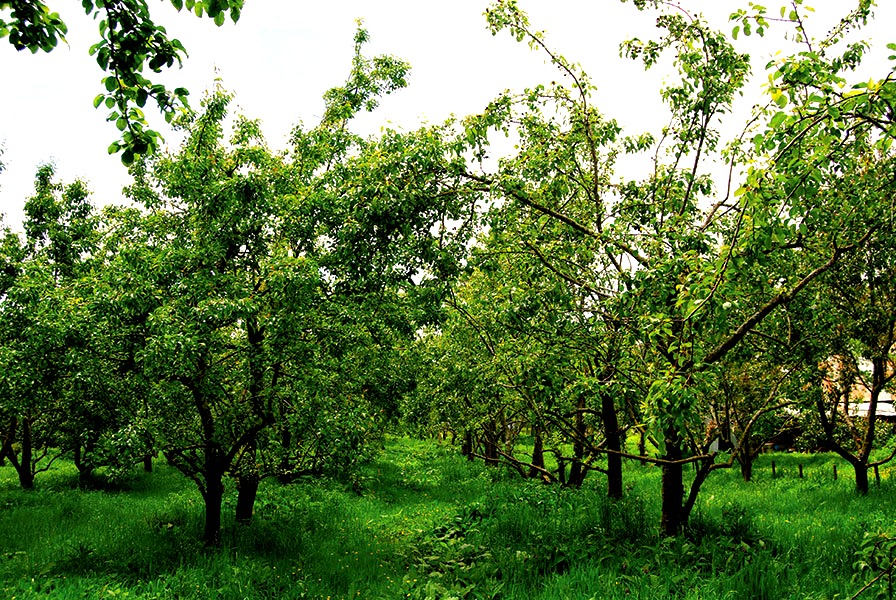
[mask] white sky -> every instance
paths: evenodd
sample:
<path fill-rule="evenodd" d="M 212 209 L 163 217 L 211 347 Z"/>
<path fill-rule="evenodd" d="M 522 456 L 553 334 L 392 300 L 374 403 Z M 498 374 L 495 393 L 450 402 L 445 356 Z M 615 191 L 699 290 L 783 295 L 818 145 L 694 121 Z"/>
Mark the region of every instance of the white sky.
<path fill-rule="evenodd" d="M 240 22 L 218 28 L 209 20 L 174 11 L 167 0 L 149 0 L 155 20 L 184 43 L 190 55 L 182 69 L 165 76 L 167 85 L 189 87 L 194 106 L 219 75 L 246 116 L 261 119 L 269 144 L 281 148 L 294 123 L 315 124 L 322 112 L 321 94 L 327 89 L 343 82 L 350 66 L 355 19 L 362 17 L 371 37 L 366 54 L 389 53 L 411 62 L 410 87 L 386 98 L 376 112 L 363 118 L 354 129 L 373 134 L 385 125 L 411 130 L 422 122 L 439 122 L 453 113 L 459 116 L 479 112 L 505 88 L 518 89 L 558 78 L 556 71 L 545 64 L 544 57 L 515 42 L 507 32 L 492 38 L 482 14 L 489 3 L 485 0 L 434 2 L 419 0 L 331 0 L 317 3 L 304 0 L 248 0 Z M 0 39 L 0 139 L 6 171 L 0 175 L 0 213 L 5 213 L 5 223 L 19 230 L 25 200 L 33 192 L 33 176 L 39 163 L 54 161 L 61 181 L 87 180 L 96 204 L 123 202 L 120 191 L 128 176 L 117 155 L 109 156 L 105 150 L 119 132 L 105 120 L 106 108 L 94 109 L 91 101 L 101 90 L 102 73 L 86 49 L 98 40 L 97 24 L 83 15 L 76 1 L 49 0 L 69 26 L 68 43 L 47 54 L 16 53 L 6 39 Z M 661 69 L 644 73 L 639 64 L 619 58 L 618 44 L 629 37 L 654 37 L 654 12 L 639 13 L 631 4 L 610 0 L 518 0 L 535 28 L 547 31 L 549 43 L 568 58 L 582 63 L 598 87 L 597 104 L 606 115 L 617 119 L 631 133 L 658 130 L 665 118 L 657 93 L 664 75 Z M 873 71 L 879 78 L 888 71 L 886 43 L 896 40 L 887 27 L 896 22 L 896 1 L 882 0 L 874 23 L 860 34 L 874 43 Z M 763 39 L 741 37 L 735 45 L 754 56 L 756 80 L 764 79 L 763 70 L 774 50 L 785 48 L 784 27 L 776 27 Z M 748 2 L 737 0 L 682 0 L 688 10 L 701 11 L 718 27 L 730 32 L 727 15 Z M 851 3 L 840 0 L 809 0 L 818 11 L 809 22 L 811 32 L 820 38 Z M 733 119 L 738 131 L 751 105 L 761 100 L 756 84 Z M 155 126 L 171 141 L 160 118 Z M 775 15 L 780 3 L 765 3 Z M 155 117 L 152 107 L 147 105 L 147 115 Z"/>

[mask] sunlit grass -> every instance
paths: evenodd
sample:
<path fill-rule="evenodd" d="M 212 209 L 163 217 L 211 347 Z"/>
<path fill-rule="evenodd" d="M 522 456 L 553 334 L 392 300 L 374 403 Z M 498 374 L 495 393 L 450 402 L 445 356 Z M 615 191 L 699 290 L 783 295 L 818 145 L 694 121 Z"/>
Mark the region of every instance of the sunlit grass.
<path fill-rule="evenodd" d="M 164 464 L 116 489 L 78 490 L 75 468 L 64 462 L 38 478 L 35 492 L 21 492 L 11 467 L 0 467 L 0 598 L 532 598 L 817 598 L 848 597 L 862 585 L 854 576 L 855 554 L 866 531 L 894 529 L 891 513 L 896 487 L 889 470 L 865 498 L 855 495 L 851 468 L 838 462 L 838 480 L 833 479 L 834 458 L 827 455 L 762 455 L 757 462 L 752 483 L 743 483 L 736 468 L 715 473 L 704 486 L 688 534 L 672 541 L 658 537 L 660 468 L 628 462 L 625 466 L 626 499 L 618 503 L 605 500 L 603 477 L 592 473 L 579 491 L 519 479 L 513 472 L 468 462 L 447 445 L 390 437 L 381 456 L 365 468 L 355 483 L 310 480 L 287 486 L 264 481 L 252 525 L 245 528 L 226 518 L 221 551 L 201 548 L 202 504 L 194 486 Z M 224 506 L 230 517 L 235 497 L 230 489 Z M 798 465 L 803 463 L 804 477 L 798 478 Z"/>

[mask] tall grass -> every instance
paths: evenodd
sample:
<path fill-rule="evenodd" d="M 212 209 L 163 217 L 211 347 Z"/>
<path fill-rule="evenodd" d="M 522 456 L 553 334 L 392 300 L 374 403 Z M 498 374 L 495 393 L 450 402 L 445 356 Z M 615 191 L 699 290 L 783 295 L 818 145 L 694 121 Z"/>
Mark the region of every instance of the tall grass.
<path fill-rule="evenodd" d="M 893 529 L 891 510 L 896 490 L 888 477 L 866 497 L 856 496 L 845 464 L 834 481 L 830 456 L 780 455 L 759 457 L 753 483 L 743 483 L 735 470 L 716 473 L 706 483 L 686 534 L 674 540 L 659 537 L 659 468 L 626 464 L 626 498 L 616 502 L 605 499 L 601 477 L 589 478 L 582 490 L 569 490 L 521 480 L 511 472 L 464 461 L 450 448 L 427 442 L 390 438 L 381 456 L 365 468 L 356 484 L 311 480 L 285 486 L 267 480 L 261 488 L 252 526 L 225 522 L 223 549 L 212 551 L 201 548 L 202 506 L 194 487 L 164 464 L 121 485 L 100 490 L 78 490 L 76 469 L 65 463 L 41 476 L 33 493 L 19 490 L 11 467 L 0 468 L 0 598 L 503 598 L 507 599 L 628 598 L 737 599 L 850 597 L 871 575 L 856 576 L 854 565 L 865 532 Z M 225 508 L 231 515 L 235 496 L 230 490 Z M 798 463 L 804 464 L 804 479 L 797 478 Z M 775 459 L 777 476 L 771 477 L 770 461 Z"/>

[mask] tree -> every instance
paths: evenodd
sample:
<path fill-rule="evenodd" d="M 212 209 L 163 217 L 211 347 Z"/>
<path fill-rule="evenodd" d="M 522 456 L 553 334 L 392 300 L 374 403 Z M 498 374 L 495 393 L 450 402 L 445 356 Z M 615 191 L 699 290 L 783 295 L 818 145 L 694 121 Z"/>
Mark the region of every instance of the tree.
<path fill-rule="evenodd" d="M 259 479 L 266 476 L 294 477 L 305 472 L 346 469 L 357 463 L 377 413 L 389 415 L 388 392 L 401 389 L 383 371 L 397 339 L 408 339 L 438 308 L 443 277 L 457 270 L 455 252 L 464 247 L 462 236 L 443 224 L 460 221 L 460 170 L 456 168 L 453 147 L 443 142 L 439 127 L 406 134 L 391 131 L 369 141 L 352 134 L 347 125 L 356 112 L 375 108 L 378 96 L 404 86 L 407 64 L 388 56 L 368 58 L 360 53 L 368 33 L 357 31 L 356 52 L 346 84 L 327 92 L 325 117 L 316 128 L 294 130 L 291 151 L 281 155 L 268 150 L 254 121 L 237 116 L 230 141 L 224 141 L 229 95 L 218 89 L 203 101 L 203 111 L 178 122 L 189 134 L 182 148 L 136 164 L 130 196 L 146 208 L 133 237 L 142 249 L 123 242 L 113 270 L 127 287 L 110 289 L 129 309 L 137 299 L 145 312 L 145 337 L 137 354 L 138 369 L 154 383 L 145 418 L 150 435 L 171 464 L 196 483 L 205 501 L 205 543 L 219 543 L 225 477 L 237 478 L 237 519 L 248 522 Z"/>
<path fill-rule="evenodd" d="M 110 110 L 107 120 L 115 123 L 122 136 L 109 147 L 110 153 L 122 151 L 122 163 L 131 164 L 136 157 L 158 150 L 160 135 L 148 127 L 142 109 L 151 97 L 166 120 L 170 122 L 179 111 L 186 108 L 188 91 L 183 88 L 168 89 L 162 84 L 154 82 L 143 74 L 146 69 L 156 74 L 181 62 L 187 51 L 179 40 L 169 38 L 164 27 L 153 22 L 146 0 L 81 0 L 86 14 L 99 21 L 100 41 L 91 47 L 90 52 L 107 75 L 103 80 L 105 90 L 94 99 L 95 108 L 103 105 Z M 0 38 L 6 37 L 16 50 L 51 52 L 64 38 L 69 28 L 43 0 L 16 0 L 0 2 Z M 171 4 L 180 12 L 184 7 L 200 17 L 207 16 L 220 26 L 224 23 L 227 13 L 235 23 L 239 18 L 245 0 L 171 0 Z"/>
<path fill-rule="evenodd" d="M 86 311 L 83 302 L 74 292 L 76 282 L 91 261 L 96 225 L 85 184 L 79 181 L 66 186 L 55 182 L 52 164 L 38 168 L 35 183 L 35 195 L 26 201 L 25 241 L 7 232 L 4 241 L 4 291 L 0 305 L 0 327 L 3 331 L 2 359 L 4 366 L 0 390 L 3 417 L 4 453 L 17 470 L 22 488 L 33 489 L 35 473 L 48 469 L 52 461 L 70 449 L 61 435 L 69 417 L 72 397 L 69 383 L 72 373 L 77 371 L 71 362 L 71 351 L 83 344 Z"/>
<path fill-rule="evenodd" d="M 892 460 L 896 452 L 872 462 L 872 452 L 875 448 L 880 396 L 896 375 L 893 353 L 896 348 L 896 289 L 894 285 L 894 252 L 892 231 L 887 228 L 882 230 L 871 242 L 826 274 L 819 301 L 830 305 L 828 323 L 833 326 L 829 355 L 820 360 L 827 384 L 816 405 L 825 439 L 824 444 L 847 461 L 855 471 L 857 493 L 868 493 L 868 470 Z M 850 439 L 841 441 L 836 434 L 838 421 L 847 427 Z M 862 414 L 857 414 L 858 399 L 868 400 Z M 861 368 L 860 360 L 871 368 Z"/>
<path fill-rule="evenodd" d="M 742 86 L 749 68 L 748 56 L 737 53 L 725 35 L 710 28 L 700 17 L 679 9 L 662 12 L 656 20 L 663 33 L 657 41 L 626 41 L 622 52 L 651 66 L 668 51 L 679 76 L 660 92 L 670 111 L 669 123 L 659 135 L 622 137 L 617 124 L 598 114 L 591 104 L 592 85 L 579 67 L 551 51 L 513 2 L 498 2 L 486 13 L 493 31 L 505 29 L 534 48 L 545 51 L 569 84 L 537 87 L 518 95 L 507 94 L 494 101 L 483 115 L 469 122 L 470 136 L 484 138 L 488 127 L 514 131 L 520 138 L 518 155 L 501 162 L 496 173 L 470 174 L 538 226 L 529 231 L 545 231 L 545 241 L 520 233 L 521 242 L 559 277 L 593 294 L 593 311 L 626 334 L 624 354 L 642 357 L 624 377 L 647 389 L 642 405 L 643 415 L 658 444 L 662 469 L 662 531 L 673 536 L 685 526 L 703 482 L 714 469 L 728 467 L 709 452 L 702 406 L 713 391 L 725 358 L 775 313 L 872 236 L 883 223 L 878 210 L 842 211 L 855 197 L 882 196 L 880 180 L 862 178 L 864 157 L 873 149 L 887 154 L 889 79 L 874 84 L 874 92 L 840 93 L 841 73 L 861 59 L 861 47 L 849 46 L 843 56 L 830 59 L 813 50 L 798 14 L 790 20 L 811 49 L 773 65 L 772 101 L 727 148 L 722 145 L 717 128 Z M 626 180 L 613 176 L 614 157 L 623 152 L 640 153 L 649 150 L 649 167 L 642 176 Z M 744 184 L 735 187 L 731 178 L 717 190 L 707 163 L 717 154 L 744 171 Z M 850 26 L 859 24 L 868 12 L 861 10 L 846 16 L 844 25 L 820 43 L 832 49 Z M 685 494 L 682 466 L 697 462 L 697 474 Z M 660 8 L 661 2 L 639 2 L 640 10 Z M 754 284 L 747 294 L 742 276 Z M 748 131 L 753 135 L 752 146 L 745 145 Z"/>

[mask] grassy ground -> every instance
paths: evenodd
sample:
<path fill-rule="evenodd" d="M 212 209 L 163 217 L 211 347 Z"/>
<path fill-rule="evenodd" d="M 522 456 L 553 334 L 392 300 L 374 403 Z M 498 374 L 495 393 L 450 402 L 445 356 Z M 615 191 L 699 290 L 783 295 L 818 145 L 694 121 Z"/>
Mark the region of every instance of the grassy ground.
<path fill-rule="evenodd" d="M 613 504 L 603 498 L 601 478 L 592 474 L 583 490 L 565 490 L 519 480 L 507 473 L 464 461 L 450 448 L 431 443 L 392 438 L 380 459 L 365 469 L 359 487 L 315 480 L 287 486 L 264 482 L 250 528 L 227 522 L 222 550 L 211 552 L 198 545 L 203 509 L 196 489 L 176 472 L 162 465 L 119 490 L 85 491 L 75 490 L 76 472 L 66 464 L 38 477 L 36 492 L 21 492 L 11 467 L 0 467 L 0 598 L 503 598 L 507 599 L 628 598 L 850 598 L 874 572 L 857 573 L 854 564 L 865 533 L 892 529 L 896 485 L 885 471 L 882 484 L 864 498 L 854 495 L 850 469 L 839 463 L 840 478 L 834 481 L 830 456 L 766 455 L 759 458 L 753 484 L 744 484 L 736 471 L 717 472 L 705 485 L 688 535 L 671 541 L 657 536 L 659 469 L 626 464 L 627 499 Z M 804 479 L 797 478 L 797 464 L 804 464 Z M 770 460 L 776 461 L 777 478 L 771 476 Z M 233 493 L 225 510 L 232 514 Z"/>

